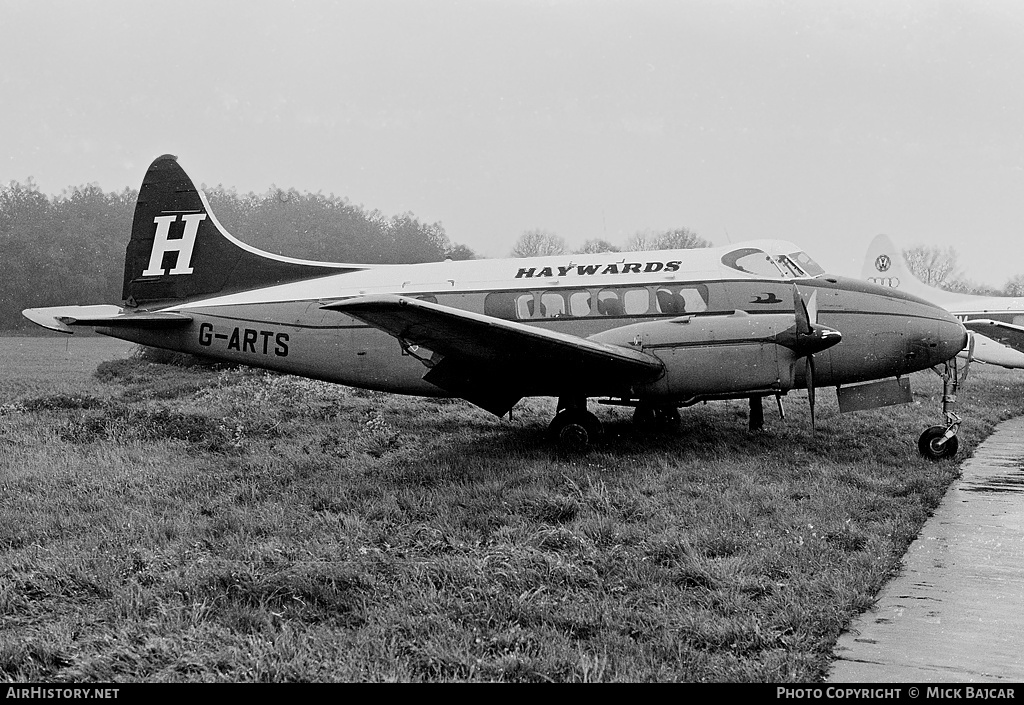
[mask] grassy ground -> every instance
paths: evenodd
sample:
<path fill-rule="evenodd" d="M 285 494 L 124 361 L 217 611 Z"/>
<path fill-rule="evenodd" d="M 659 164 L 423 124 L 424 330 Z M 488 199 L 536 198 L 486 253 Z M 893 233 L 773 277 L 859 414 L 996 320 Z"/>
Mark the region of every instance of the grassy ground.
<path fill-rule="evenodd" d="M 89 360 L 107 359 L 93 376 L 65 354 L 63 339 L 0 339 L 5 361 L 0 394 L 0 679 L 19 681 L 694 681 L 815 682 L 827 676 L 835 640 L 853 616 L 868 608 L 956 474 L 957 462 L 930 463 L 917 457 L 916 440 L 923 428 L 938 421 L 941 385 L 931 372 L 913 376 L 916 403 L 840 417 L 831 390 L 819 391 L 817 430 L 812 434 L 802 394 L 790 395 L 785 423 L 766 407 L 766 433 L 747 433 L 745 403 L 719 403 L 683 410 L 683 425 L 667 434 L 635 430 L 625 410 L 597 407 L 609 431 L 595 450 L 582 458 L 562 457 L 542 439 L 552 400 L 524 402 L 509 423 L 460 402 L 394 397 L 249 370 L 189 369 L 126 358 L 123 344 L 98 340 Z M 962 396 L 961 459 L 1001 420 L 1024 412 L 1024 376 L 975 366 Z M 74 369 L 62 375 L 53 355 Z"/>

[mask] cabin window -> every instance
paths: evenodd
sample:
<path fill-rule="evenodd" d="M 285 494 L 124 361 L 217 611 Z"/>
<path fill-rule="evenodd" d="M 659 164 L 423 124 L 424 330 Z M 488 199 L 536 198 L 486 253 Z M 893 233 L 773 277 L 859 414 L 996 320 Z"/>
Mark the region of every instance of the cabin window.
<path fill-rule="evenodd" d="M 519 319 L 552 318 L 566 315 L 566 300 L 561 292 L 496 292 L 485 296 L 484 313 L 498 318 Z"/>
<path fill-rule="evenodd" d="M 650 293 L 646 287 L 622 290 L 604 289 L 598 293 L 598 314 L 607 316 L 638 315 L 647 314 L 651 310 L 650 299 Z"/>
<path fill-rule="evenodd" d="M 625 311 L 618 294 L 615 290 L 607 289 L 599 291 L 598 298 L 598 314 L 608 316 L 617 316 L 624 315 Z"/>
<path fill-rule="evenodd" d="M 484 304 L 484 311 L 485 315 L 503 319 L 510 320 L 517 318 L 516 311 L 516 292 L 492 292 L 485 297 Z"/>
<path fill-rule="evenodd" d="M 650 307 L 650 292 L 645 288 L 643 289 L 629 289 L 625 291 L 623 296 L 625 311 L 627 315 L 637 315 L 649 313 Z"/>
<path fill-rule="evenodd" d="M 690 284 L 624 288 L 606 288 L 598 290 L 580 290 L 491 292 L 484 299 L 484 311 L 486 315 L 509 320 L 522 320 L 563 317 L 616 316 L 636 316 L 656 314 L 682 315 L 707 311 L 708 291 L 704 284 Z"/>
<path fill-rule="evenodd" d="M 657 309 L 659 313 L 675 315 L 681 315 L 701 312 L 707 310 L 707 287 L 703 285 L 697 285 L 692 287 L 664 286 L 658 288 L 656 292 Z"/>
<path fill-rule="evenodd" d="M 518 296 L 516 300 L 516 310 L 518 319 L 529 319 L 534 317 L 535 303 L 535 296 L 531 291 Z"/>
<path fill-rule="evenodd" d="M 541 295 L 541 303 L 542 309 L 541 316 L 547 318 L 559 317 L 565 315 L 565 301 L 561 294 L 562 293 L 546 292 Z"/>
<path fill-rule="evenodd" d="M 591 302 L 592 298 L 590 292 L 580 291 L 575 291 L 570 294 L 569 299 L 569 305 L 571 316 L 587 316 L 591 314 Z"/>

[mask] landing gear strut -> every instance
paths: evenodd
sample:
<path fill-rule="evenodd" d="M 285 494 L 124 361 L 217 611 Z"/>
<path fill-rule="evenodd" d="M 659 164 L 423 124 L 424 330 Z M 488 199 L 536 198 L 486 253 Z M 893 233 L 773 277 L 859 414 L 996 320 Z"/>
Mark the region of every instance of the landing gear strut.
<path fill-rule="evenodd" d="M 549 433 L 560 449 L 566 452 L 576 454 L 586 452 L 591 444 L 602 432 L 602 424 L 597 417 L 586 409 L 586 398 L 560 397 L 558 403 L 556 415 L 549 426 Z"/>
<path fill-rule="evenodd" d="M 941 373 L 938 368 L 932 368 L 943 381 L 942 408 L 945 424 L 928 427 L 921 436 L 918 443 L 919 452 L 924 457 L 935 461 L 955 456 L 958 449 L 957 434 L 962 418 L 955 410 L 957 389 L 966 379 L 971 357 L 969 354 L 961 377 L 958 368 L 958 359 L 956 356 L 944 364 Z"/>
<path fill-rule="evenodd" d="M 754 432 L 763 430 L 764 422 L 764 415 L 761 397 L 753 396 L 749 398 L 749 404 L 748 427 L 749 431 Z"/>
<path fill-rule="evenodd" d="M 681 422 L 681 416 L 679 410 L 676 406 L 653 406 L 645 404 L 638 404 L 635 409 L 632 420 L 635 425 L 642 427 L 653 427 L 670 428 L 678 426 Z"/>

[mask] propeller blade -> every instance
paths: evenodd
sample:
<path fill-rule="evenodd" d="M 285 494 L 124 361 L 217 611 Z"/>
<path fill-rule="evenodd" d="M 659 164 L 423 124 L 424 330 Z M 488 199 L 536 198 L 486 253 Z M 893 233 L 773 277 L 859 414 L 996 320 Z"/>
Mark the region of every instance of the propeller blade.
<path fill-rule="evenodd" d="M 812 323 L 808 309 L 796 285 L 793 285 L 794 305 L 794 313 L 796 321 L 796 330 L 798 335 L 809 335 L 812 331 Z"/>
<path fill-rule="evenodd" d="M 795 282 L 793 286 L 795 326 L 795 337 L 786 347 L 791 347 L 796 356 L 793 365 L 801 357 L 806 357 L 805 378 L 808 394 L 812 431 L 815 426 L 815 408 L 816 394 L 815 375 L 813 354 L 839 343 L 843 337 L 839 331 L 817 323 L 818 312 L 817 299 L 817 290 L 813 291 L 808 301 L 804 301 Z"/>
<path fill-rule="evenodd" d="M 818 313 L 817 306 L 817 290 L 812 292 L 812 293 L 808 303 L 805 304 L 805 309 L 807 313 L 809 321 L 812 326 L 817 324 L 817 317 Z"/>

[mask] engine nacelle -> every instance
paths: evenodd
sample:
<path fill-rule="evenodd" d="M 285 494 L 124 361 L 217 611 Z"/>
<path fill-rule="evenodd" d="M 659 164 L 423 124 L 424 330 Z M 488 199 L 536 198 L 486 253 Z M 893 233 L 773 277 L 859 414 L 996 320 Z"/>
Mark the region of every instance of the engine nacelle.
<path fill-rule="evenodd" d="M 623 326 L 593 335 L 590 339 L 603 343 L 635 347 L 660 358 L 665 363 L 665 375 L 634 392 L 641 397 L 659 397 L 683 401 L 699 397 L 745 396 L 749 393 L 784 393 L 794 388 L 797 366 L 805 363 L 784 342 L 792 340 L 796 324 L 793 314 L 747 314 L 741 310 L 729 315 L 690 316 Z"/>

